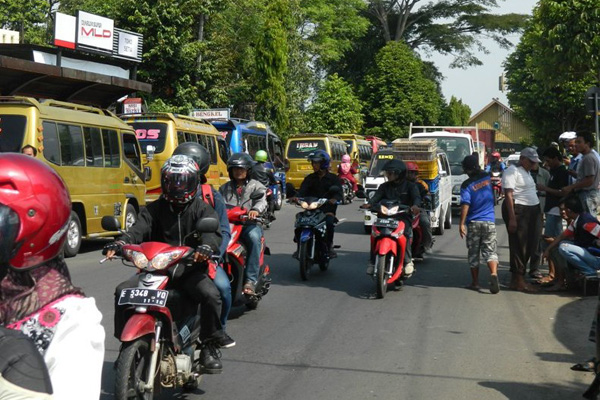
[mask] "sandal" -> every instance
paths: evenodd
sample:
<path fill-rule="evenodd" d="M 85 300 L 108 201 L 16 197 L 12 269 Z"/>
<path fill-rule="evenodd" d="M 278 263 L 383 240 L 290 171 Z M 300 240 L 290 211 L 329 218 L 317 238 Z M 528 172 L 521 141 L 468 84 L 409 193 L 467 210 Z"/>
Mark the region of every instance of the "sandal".
<path fill-rule="evenodd" d="M 538 270 L 534 270 L 529 273 L 529 276 L 534 279 L 539 280 L 543 278 L 543 276 Z"/>
<path fill-rule="evenodd" d="M 595 358 L 593 358 L 580 363 L 578 363 L 570 367 L 570 369 L 575 371 L 590 372 L 594 372 L 594 366 Z"/>

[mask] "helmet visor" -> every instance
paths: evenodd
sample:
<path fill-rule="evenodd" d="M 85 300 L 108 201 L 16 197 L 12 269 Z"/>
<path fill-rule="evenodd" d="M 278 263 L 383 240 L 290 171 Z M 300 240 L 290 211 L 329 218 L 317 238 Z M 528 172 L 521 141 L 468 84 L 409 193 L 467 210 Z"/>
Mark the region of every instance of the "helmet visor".
<path fill-rule="evenodd" d="M 173 172 L 167 171 L 163 173 L 162 182 L 162 188 L 163 192 L 169 199 L 181 201 L 189 201 L 191 196 L 194 195 L 198 185 L 198 178 L 196 174 L 191 172 Z"/>
<path fill-rule="evenodd" d="M 7 206 L 0 203 L 0 268 L 8 265 L 14 253 L 15 247 L 15 241 L 18 235 L 20 227 L 20 221 L 17 213 Z"/>

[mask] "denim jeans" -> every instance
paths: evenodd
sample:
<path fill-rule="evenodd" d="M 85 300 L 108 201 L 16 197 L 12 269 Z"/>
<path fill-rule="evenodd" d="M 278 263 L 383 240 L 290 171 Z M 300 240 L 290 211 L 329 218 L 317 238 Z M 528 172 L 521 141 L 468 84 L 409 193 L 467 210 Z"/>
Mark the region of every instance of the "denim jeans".
<path fill-rule="evenodd" d="M 565 259 L 565 260 L 575 268 L 578 269 L 588 276 L 596 276 L 597 272 L 600 268 L 600 258 L 598 258 L 589 253 L 586 249 L 568 242 L 564 242 L 559 245 L 559 252 Z"/>
<path fill-rule="evenodd" d="M 262 228 L 258 225 L 247 225 L 242 228 L 241 239 L 245 246 L 248 253 L 245 271 L 245 280 L 257 283 L 260 265 L 261 242 L 263 235 Z"/>
<path fill-rule="evenodd" d="M 229 278 L 227 274 L 221 266 L 216 267 L 216 275 L 213 281 L 220 293 L 222 302 L 220 321 L 222 326 L 225 331 L 226 324 L 230 310 L 232 305 L 232 301 L 231 286 Z"/>

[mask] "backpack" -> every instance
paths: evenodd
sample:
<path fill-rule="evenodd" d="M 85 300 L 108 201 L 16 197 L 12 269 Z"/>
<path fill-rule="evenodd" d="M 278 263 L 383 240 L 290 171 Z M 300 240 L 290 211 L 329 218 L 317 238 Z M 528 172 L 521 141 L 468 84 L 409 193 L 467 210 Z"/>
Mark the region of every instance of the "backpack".
<path fill-rule="evenodd" d="M 201 186 L 202 196 L 201 196 L 205 203 L 209 204 L 214 210 L 215 206 L 215 203 L 211 186 L 207 184 L 202 184 Z"/>

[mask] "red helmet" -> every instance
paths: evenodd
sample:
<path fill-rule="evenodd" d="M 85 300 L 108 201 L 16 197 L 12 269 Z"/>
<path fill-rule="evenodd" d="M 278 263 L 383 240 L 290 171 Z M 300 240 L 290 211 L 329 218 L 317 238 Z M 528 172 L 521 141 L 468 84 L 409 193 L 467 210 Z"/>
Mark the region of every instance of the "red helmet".
<path fill-rule="evenodd" d="M 418 165 L 416 163 L 412 162 L 407 162 L 406 165 L 408 171 L 414 171 L 418 172 L 419 170 Z"/>
<path fill-rule="evenodd" d="M 9 265 L 16 269 L 27 269 L 38 266 L 56 257 L 62 249 L 66 236 L 71 210 L 71 203 L 69 193 L 63 181 L 55 171 L 39 160 L 20 154 L 0 154 L 0 265 Z"/>
<path fill-rule="evenodd" d="M 498 152 L 494 152 L 490 155 L 493 157 L 500 159 L 501 157 L 500 153 Z"/>

